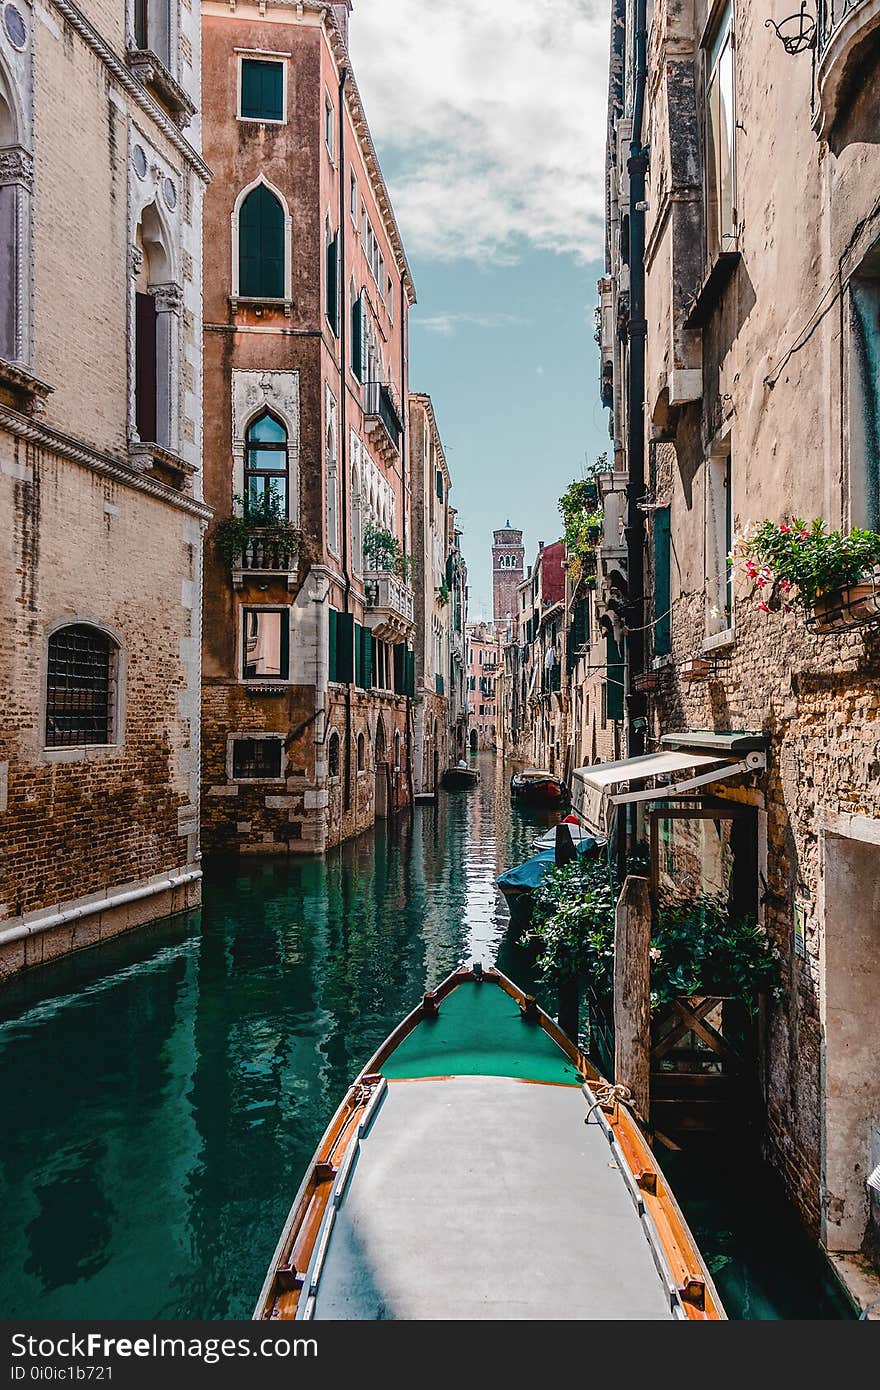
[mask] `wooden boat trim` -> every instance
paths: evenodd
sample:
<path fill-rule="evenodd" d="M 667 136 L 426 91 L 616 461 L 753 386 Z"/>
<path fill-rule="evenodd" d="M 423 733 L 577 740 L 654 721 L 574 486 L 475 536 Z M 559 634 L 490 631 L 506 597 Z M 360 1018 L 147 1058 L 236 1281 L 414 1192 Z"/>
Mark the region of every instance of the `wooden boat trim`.
<path fill-rule="evenodd" d="M 518 1004 L 525 1017 L 536 1021 L 585 1078 L 584 1091 L 590 1104 L 587 1122 L 595 1115 L 606 1133 L 652 1245 L 673 1303 L 691 1320 L 723 1320 L 726 1316 L 684 1216 L 655 1159 L 641 1124 L 592 1064 L 535 1001 L 499 970 L 477 966 L 458 968 L 421 1000 L 384 1041 L 358 1075 L 331 1120 L 296 1195 L 270 1265 L 253 1317 L 258 1320 L 309 1318 L 311 1309 L 299 1307 L 304 1289 L 307 1299 L 332 1229 L 335 1193 L 339 1201 L 349 1178 L 360 1139 L 366 1134 L 388 1085 L 380 1067 L 424 1018 L 433 1016 L 444 999 L 467 980 L 498 986 Z M 523 1084 L 543 1084 L 523 1077 Z"/>

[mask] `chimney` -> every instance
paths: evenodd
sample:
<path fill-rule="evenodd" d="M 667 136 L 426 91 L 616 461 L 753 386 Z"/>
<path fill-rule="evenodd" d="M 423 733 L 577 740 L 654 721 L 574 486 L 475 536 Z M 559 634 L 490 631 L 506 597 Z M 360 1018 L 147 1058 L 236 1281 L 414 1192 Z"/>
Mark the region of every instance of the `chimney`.
<path fill-rule="evenodd" d="M 352 0 L 335 0 L 330 5 L 346 46 L 348 45 L 348 35 L 349 17 L 352 7 Z"/>

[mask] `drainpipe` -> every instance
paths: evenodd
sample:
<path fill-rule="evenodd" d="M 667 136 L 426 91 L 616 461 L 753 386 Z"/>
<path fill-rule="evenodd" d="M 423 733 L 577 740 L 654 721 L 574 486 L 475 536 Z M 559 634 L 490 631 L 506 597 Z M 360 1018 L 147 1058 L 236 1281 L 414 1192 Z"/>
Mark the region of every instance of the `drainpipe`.
<path fill-rule="evenodd" d="M 630 152 L 628 162 L 630 205 L 630 303 L 628 332 L 627 427 L 627 507 L 626 524 L 628 595 L 626 618 L 626 664 L 627 754 L 629 758 L 644 753 L 646 697 L 636 689 L 636 679 L 644 672 L 645 638 L 644 552 L 645 518 L 639 506 L 645 496 L 645 416 L 644 411 L 646 336 L 645 301 L 645 223 L 644 208 L 648 152 L 642 143 L 646 82 L 647 0 L 635 0 L 634 63 L 634 98 Z M 630 829 L 630 845 L 634 843 L 636 819 L 633 806 Z"/>
<path fill-rule="evenodd" d="M 407 459 L 408 421 L 408 378 L 407 361 L 405 275 L 400 272 L 400 341 L 401 363 L 401 462 L 402 504 L 402 542 L 404 555 L 408 554 Z M 410 807 L 414 808 L 413 738 L 414 702 L 406 696 L 406 739 L 408 784 Z"/>
<path fill-rule="evenodd" d="M 346 221 L 345 200 L 344 119 L 345 85 L 349 72 L 344 66 L 340 71 L 338 89 L 339 204 L 338 295 L 340 310 L 339 321 L 340 372 L 339 428 L 340 432 L 339 450 L 341 478 L 342 555 L 344 581 L 344 612 L 350 614 L 352 584 L 350 571 L 348 473 L 347 402 L 347 341 L 348 327 L 345 243 Z M 346 683 L 345 699 L 344 812 L 351 809 L 352 704 L 351 699 L 351 683 Z"/>

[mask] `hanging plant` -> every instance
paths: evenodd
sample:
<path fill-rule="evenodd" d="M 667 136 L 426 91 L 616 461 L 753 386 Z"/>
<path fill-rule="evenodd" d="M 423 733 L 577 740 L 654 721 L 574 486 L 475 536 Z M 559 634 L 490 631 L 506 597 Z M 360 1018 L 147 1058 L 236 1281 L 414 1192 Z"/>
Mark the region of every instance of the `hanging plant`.
<path fill-rule="evenodd" d="M 445 606 L 449 602 L 450 592 L 445 580 L 439 588 L 437 595 L 437 602 L 441 607 Z"/>
<path fill-rule="evenodd" d="M 301 534 L 290 522 L 284 513 L 278 498 L 268 495 L 259 504 L 247 503 L 243 497 L 237 494 L 233 498 L 233 513 L 217 525 L 215 536 L 219 551 L 228 564 L 233 565 L 239 562 L 243 551 L 252 539 L 259 538 L 275 542 L 280 550 L 291 556 L 297 555 L 301 542 Z"/>
<path fill-rule="evenodd" d="M 794 519 L 778 523 L 768 519 L 755 526 L 747 525 L 728 558 L 731 565 L 741 560 L 745 575 L 752 585 L 751 593 L 762 612 L 789 610 L 795 606 L 814 611 L 832 596 L 867 580 L 867 587 L 873 592 L 872 572 L 880 563 L 880 534 L 859 528 L 843 533 L 839 530 L 827 530 L 822 518 L 810 522 Z"/>

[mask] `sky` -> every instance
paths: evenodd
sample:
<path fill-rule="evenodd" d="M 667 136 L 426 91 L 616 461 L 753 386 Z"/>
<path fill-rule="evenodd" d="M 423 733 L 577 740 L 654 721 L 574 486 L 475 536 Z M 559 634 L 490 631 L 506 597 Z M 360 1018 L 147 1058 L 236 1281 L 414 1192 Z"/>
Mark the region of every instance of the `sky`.
<path fill-rule="evenodd" d="M 609 23 L 609 0 L 355 0 L 349 35 L 353 65 L 413 272 L 418 300 L 410 315 L 410 387 L 432 395 L 451 474 L 470 578 L 471 618 L 491 617 L 491 531 L 509 522 L 523 529 L 528 564 L 539 544 L 559 537 L 558 496 L 608 444 L 607 414 L 598 403 L 598 354 L 593 337 L 596 282 L 602 271 L 605 112 Z"/>

